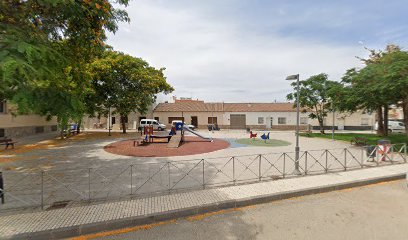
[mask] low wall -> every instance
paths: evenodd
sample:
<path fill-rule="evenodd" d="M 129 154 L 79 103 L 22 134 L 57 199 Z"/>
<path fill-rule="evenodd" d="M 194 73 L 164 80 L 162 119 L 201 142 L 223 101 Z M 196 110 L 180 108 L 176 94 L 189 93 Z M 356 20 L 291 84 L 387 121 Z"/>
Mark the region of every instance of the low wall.
<path fill-rule="evenodd" d="M 6 137 L 15 138 L 33 135 L 40 133 L 45 133 L 49 132 L 56 131 L 58 130 L 57 125 L 46 125 L 44 126 L 36 126 L 16 127 L 4 128 L 0 129 L 0 137 Z"/>

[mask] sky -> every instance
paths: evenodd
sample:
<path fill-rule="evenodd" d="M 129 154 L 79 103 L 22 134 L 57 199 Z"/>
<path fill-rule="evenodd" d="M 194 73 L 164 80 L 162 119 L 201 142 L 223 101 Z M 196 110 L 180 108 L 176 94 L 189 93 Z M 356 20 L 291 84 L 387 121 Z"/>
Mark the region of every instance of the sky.
<path fill-rule="evenodd" d="M 165 76 L 176 91 L 166 96 L 160 94 L 158 101 L 168 100 L 174 95 L 178 97 L 190 97 L 208 102 L 286 102 L 286 95 L 292 91 L 289 81 L 284 80 L 288 75 L 299 74 L 301 80 L 320 73 L 327 73 L 330 79 L 339 81 L 347 69 L 354 67 L 360 68 L 364 65 L 355 56 L 366 57 L 369 53 L 363 48 L 382 49 L 388 44 L 393 43 L 405 49 L 408 38 L 408 26 L 406 18 L 408 7 L 405 0 L 381 0 L 359 1 L 339 0 L 335 1 L 319 0 L 208 0 L 204 1 L 192 0 L 132 0 L 126 9 L 131 19 L 130 23 L 120 23 L 117 33 L 108 35 L 108 43 L 116 50 L 144 59 L 156 68 L 166 67 Z"/>

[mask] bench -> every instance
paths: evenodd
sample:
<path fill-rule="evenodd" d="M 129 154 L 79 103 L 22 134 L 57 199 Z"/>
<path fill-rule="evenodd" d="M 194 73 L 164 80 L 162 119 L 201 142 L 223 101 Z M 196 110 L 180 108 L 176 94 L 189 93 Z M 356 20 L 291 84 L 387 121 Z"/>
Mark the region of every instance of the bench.
<path fill-rule="evenodd" d="M 366 138 L 362 137 L 355 137 L 350 141 L 351 145 L 362 146 L 366 146 L 368 141 Z"/>
<path fill-rule="evenodd" d="M 10 138 L 9 139 L 5 138 L 4 139 L 0 139 L 0 145 L 5 145 L 5 149 L 8 149 L 9 145 L 10 147 L 11 145 L 14 150 L 14 144 L 18 142 L 14 141 Z"/>
<path fill-rule="evenodd" d="M 167 138 L 167 142 L 169 142 L 172 136 L 173 135 L 152 135 L 150 136 L 152 143 L 153 141 L 153 139 L 156 138 Z"/>

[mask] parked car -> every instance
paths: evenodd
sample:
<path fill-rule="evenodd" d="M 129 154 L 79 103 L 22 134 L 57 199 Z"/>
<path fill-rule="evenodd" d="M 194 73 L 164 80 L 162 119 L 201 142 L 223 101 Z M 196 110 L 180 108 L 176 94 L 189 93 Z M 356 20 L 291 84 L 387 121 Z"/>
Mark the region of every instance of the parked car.
<path fill-rule="evenodd" d="M 166 129 L 166 125 L 165 125 L 154 119 L 143 119 L 140 121 L 139 130 L 139 131 L 145 127 L 146 126 L 153 126 L 153 130 L 156 130 L 161 131 Z"/>
<path fill-rule="evenodd" d="M 392 133 L 405 133 L 405 124 L 403 122 L 392 120 L 391 119 L 388 123 L 388 131 Z M 378 128 L 378 122 L 376 122 L 375 127 L 374 129 L 377 130 Z"/>
<path fill-rule="evenodd" d="M 196 129 L 195 128 L 195 126 L 190 124 L 188 124 L 184 122 L 183 125 L 187 127 L 192 130 Z M 172 122 L 172 126 L 175 126 L 177 122 L 183 122 L 180 120 L 173 120 Z"/>

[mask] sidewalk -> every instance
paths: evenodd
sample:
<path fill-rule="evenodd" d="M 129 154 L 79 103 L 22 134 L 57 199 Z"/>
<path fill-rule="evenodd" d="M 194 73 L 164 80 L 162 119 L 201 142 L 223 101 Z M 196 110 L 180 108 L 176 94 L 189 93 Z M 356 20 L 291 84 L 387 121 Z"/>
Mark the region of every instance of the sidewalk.
<path fill-rule="evenodd" d="M 228 208 L 236 207 L 316 193 L 329 191 L 352 187 L 389 180 L 404 178 L 408 170 L 408 163 L 395 165 L 329 174 L 295 178 L 213 189 L 209 189 L 124 201 L 45 211 L 4 216 L 0 217 L 0 238 L 5 239 L 9 238 L 34 239 L 55 239 L 102 231 L 109 230 L 181 217 Z"/>

